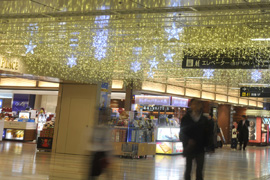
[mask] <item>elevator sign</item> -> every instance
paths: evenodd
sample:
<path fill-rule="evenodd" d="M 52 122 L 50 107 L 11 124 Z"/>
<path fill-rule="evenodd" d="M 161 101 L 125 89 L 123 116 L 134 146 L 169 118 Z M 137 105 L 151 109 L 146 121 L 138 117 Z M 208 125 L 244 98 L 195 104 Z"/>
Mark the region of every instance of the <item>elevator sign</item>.
<path fill-rule="evenodd" d="M 240 92 L 240 96 L 243 97 L 270 97 L 270 88 L 258 87 L 241 87 Z"/>
<path fill-rule="evenodd" d="M 220 58 L 212 57 L 202 57 L 184 56 L 184 58 L 182 64 L 182 68 L 189 69 L 252 69 L 256 68 L 261 69 L 268 69 L 269 67 L 269 59 L 262 60 L 262 59 L 255 58 L 247 59 L 240 58 L 236 58 L 218 57 Z"/>

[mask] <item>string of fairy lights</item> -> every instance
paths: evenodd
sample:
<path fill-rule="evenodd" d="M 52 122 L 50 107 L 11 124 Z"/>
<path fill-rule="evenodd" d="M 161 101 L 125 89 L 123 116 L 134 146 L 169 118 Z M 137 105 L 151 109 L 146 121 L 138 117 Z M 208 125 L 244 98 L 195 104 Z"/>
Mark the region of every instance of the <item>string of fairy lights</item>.
<path fill-rule="evenodd" d="M 228 70 L 218 69 L 182 69 L 182 61 L 185 53 L 198 57 L 217 57 L 224 56 L 234 58 L 240 57 L 248 61 L 253 58 L 269 61 L 270 27 L 267 22 L 270 17 L 269 13 L 262 13 L 258 10 L 241 10 L 232 12 L 224 11 L 216 11 L 205 13 L 163 13 L 139 14 L 118 14 L 106 15 L 101 14 L 94 16 L 45 17 L 41 18 L 15 18 L 3 20 L 0 29 L 0 53 L 9 57 L 15 56 L 20 58 L 24 61 L 29 74 L 49 76 L 67 80 L 72 80 L 89 83 L 99 81 L 110 81 L 114 79 L 121 79 L 127 84 L 131 82 L 139 83 L 145 80 L 152 81 L 165 80 L 169 78 L 186 78 L 195 77 L 209 83 L 236 86 L 240 83 L 269 83 L 270 79 L 269 70 L 255 69 L 248 70 L 240 69 Z M 110 4 L 93 0 L 94 3 L 99 4 L 95 10 L 104 11 L 104 14 L 110 9 Z M 49 12 L 48 8 L 61 4 L 69 5 L 59 0 L 48 4 L 47 10 L 38 9 L 42 12 Z M 170 7 L 178 7 L 182 5 L 179 1 L 163 1 Z M 72 10 L 83 11 L 75 8 L 83 3 L 86 8 L 87 1 L 78 1 Z M 16 12 L 7 8 L 0 8 L 0 14 Z M 12 3 L 18 10 L 19 5 L 26 6 L 17 1 Z M 141 6 L 132 4 L 126 8 L 137 8 Z M 33 5 L 28 7 L 34 12 L 38 12 Z M 59 8 L 60 11 L 67 12 L 72 9 Z M 124 7 L 118 4 L 114 8 Z M 123 4 L 128 4 L 131 2 L 123 1 Z M 8 2 L 0 2 L 7 6 Z M 70 5 L 76 2 L 70 1 Z"/>

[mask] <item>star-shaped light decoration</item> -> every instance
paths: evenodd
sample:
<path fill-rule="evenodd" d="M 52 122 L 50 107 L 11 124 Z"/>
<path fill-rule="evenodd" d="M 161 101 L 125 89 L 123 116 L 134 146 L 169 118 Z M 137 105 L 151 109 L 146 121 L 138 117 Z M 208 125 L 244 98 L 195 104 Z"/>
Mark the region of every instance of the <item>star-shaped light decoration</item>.
<path fill-rule="evenodd" d="M 67 65 L 71 67 L 69 68 L 71 68 L 76 65 L 77 65 L 77 61 L 76 63 L 77 58 L 75 57 L 74 56 L 72 53 L 71 57 L 68 57 L 68 61 Z"/>
<path fill-rule="evenodd" d="M 130 69 L 134 71 L 136 74 L 138 70 L 139 71 L 141 68 L 141 63 L 136 60 L 136 61 L 131 63 L 131 68 Z"/>
<path fill-rule="evenodd" d="M 168 28 L 164 30 L 168 33 L 168 36 L 169 34 L 168 40 L 175 39 L 179 40 L 179 33 L 184 29 L 180 28 L 177 28 L 175 24 L 175 21 L 172 25 L 172 28 Z"/>
<path fill-rule="evenodd" d="M 148 76 L 148 78 L 154 78 L 155 71 L 154 73 L 151 69 L 149 70 L 151 71 L 147 72 Z"/>
<path fill-rule="evenodd" d="M 165 58 L 165 62 L 169 61 L 172 62 L 173 62 L 173 61 L 172 57 L 176 54 L 175 53 L 171 53 L 170 49 L 166 55 L 165 53 L 163 54 Z"/>
<path fill-rule="evenodd" d="M 256 70 L 252 72 L 251 75 L 251 79 L 257 82 L 258 80 L 262 79 L 262 73 L 260 71 Z"/>
<path fill-rule="evenodd" d="M 214 76 L 214 74 L 213 74 L 215 70 L 211 69 L 205 69 L 203 70 L 204 72 L 203 76 L 209 79 L 211 79 L 209 78 Z"/>
<path fill-rule="evenodd" d="M 31 40 L 29 43 L 29 45 L 24 45 L 27 50 L 26 50 L 25 54 L 28 54 L 30 52 L 32 54 L 34 54 L 34 48 L 38 47 L 36 46 L 38 45 L 33 45 Z"/>
<path fill-rule="evenodd" d="M 156 58 L 155 58 L 151 61 L 152 60 L 149 61 L 150 67 L 150 69 L 154 68 L 157 69 L 157 65 L 160 63 L 156 61 Z"/>

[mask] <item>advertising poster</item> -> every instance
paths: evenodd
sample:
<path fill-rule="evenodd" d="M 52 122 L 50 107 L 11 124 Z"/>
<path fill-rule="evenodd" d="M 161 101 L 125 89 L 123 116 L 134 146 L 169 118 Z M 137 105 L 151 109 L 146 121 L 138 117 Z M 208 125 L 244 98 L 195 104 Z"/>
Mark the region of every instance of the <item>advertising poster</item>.
<path fill-rule="evenodd" d="M 182 142 L 176 142 L 174 143 L 173 144 L 173 154 L 176 154 L 183 153 L 183 146 Z"/>
<path fill-rule="evenodd" d="M 156 145 L 156 153 L 161 154 L 181 154 L 183 151 L 183 147 L 182 142 L 157 142 Z"/>
<path fill-rule="evenodd" d="M 107 107 L 108 99 L 109 84 L 107 83 L 102 83 L 101 86 L 100 102 L 100 109 L 103 109 Z"/>
<path fill-rule="evenodd" d="M 172 142 L 157 142 L 156 145 L 156 153 L 163 154 L 172 154 L 173 149 L 172 144 Z"/>
<path fill-rule="evenodd" d="M 249 140 L 256 140 L 256 118 L 251 118 L 253 119 L 249 119 L 250 123 L 249 130 Z"/>
<path fill-rule="evenodd" d="M 179 141 L 179 138 L 180 128 L 158 128 L 157 140 L 160 141 Z"/>
<path fill-rule="evenodd" d="M 49 149 L 53 148 L 52 147 L 53 138 L 41 137 L 38 138 L 37 148 Z"/>
<path fill-rule="evenodd" d="M 29 100 L 29 95 L 27 94 L 14 94 L 12 108 L 13 111 L 18 111 L 16 112 L 26 110 L 27 106 L 28 108 Z"/>

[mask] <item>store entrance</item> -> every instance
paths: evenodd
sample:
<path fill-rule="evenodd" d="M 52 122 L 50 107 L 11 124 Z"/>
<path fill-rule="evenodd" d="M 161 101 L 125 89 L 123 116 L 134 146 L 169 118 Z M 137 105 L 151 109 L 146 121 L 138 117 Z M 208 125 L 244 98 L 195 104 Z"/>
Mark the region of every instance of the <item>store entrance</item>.
<path fill-rule="evenodd" d="M 54 123 L 56 115 L 56 108 L 57 104 L 59 83 L 42 81 L 33 80 L 18 78 L 1 78 L 0 89 L 0 135 L 1 133 L 0 140 L 3 141 L 7 141 L 26 142 L 37 143 L 37 146 L 43 149 L 50 149 L 52 145 L 53 136 L 54 128 Z"/>

